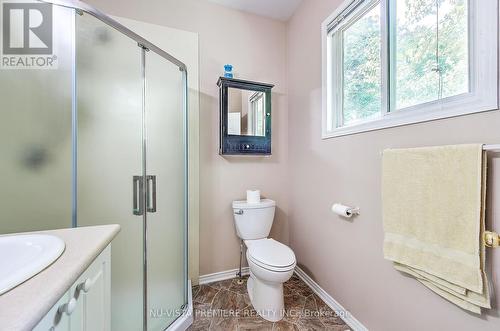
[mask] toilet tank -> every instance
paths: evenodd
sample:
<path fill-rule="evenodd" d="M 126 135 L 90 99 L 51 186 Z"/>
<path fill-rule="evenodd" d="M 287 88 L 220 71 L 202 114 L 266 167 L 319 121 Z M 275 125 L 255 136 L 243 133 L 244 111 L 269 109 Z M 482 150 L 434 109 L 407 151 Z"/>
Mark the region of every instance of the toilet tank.
<path fill-rule="evenodd" d="M 237 236 L 244 240 L 250 240 L 267 238 L 271 229 L 274 217 L 276 203 L 272 200 L 264 199 L 257 203 L 247 203 L 247 201 L 233 201 L 232 205 Z"/>

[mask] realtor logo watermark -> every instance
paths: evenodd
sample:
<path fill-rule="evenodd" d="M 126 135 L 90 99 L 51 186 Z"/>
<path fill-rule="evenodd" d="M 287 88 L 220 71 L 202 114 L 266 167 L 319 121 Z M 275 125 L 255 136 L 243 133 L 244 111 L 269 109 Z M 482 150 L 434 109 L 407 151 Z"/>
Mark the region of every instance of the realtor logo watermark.
<path fill-rule="evenodd" d="M 2 43 L 1 41 L 2 51 L 0 65 L 0 69 L 57 69 L 57 57 L 54 53 L 53 26 L 53 10 L 51 4 L 37 2 L 1 1 L 1 12 L 2 21 L 1 28 Z"/>

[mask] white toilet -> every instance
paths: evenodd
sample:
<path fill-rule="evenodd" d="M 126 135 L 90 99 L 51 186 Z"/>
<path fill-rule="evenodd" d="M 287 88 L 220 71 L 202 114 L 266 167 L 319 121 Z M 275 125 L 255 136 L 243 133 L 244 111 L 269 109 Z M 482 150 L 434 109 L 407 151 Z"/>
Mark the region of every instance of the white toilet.
<path fill-rule="evenodd" d="M 234 201 L 232 206 L 234 211 L 234 217 L 237 234 L 244 242 L 247 248 L 246 255 L 250 270 L 250 277 L 247 284 L 248 292 L 254 309 L 265 319 L 274 322 L 281 320 L 284 315 L 283 283 L 291 278 L 296 264 L 296 259 L 294 253 L 288 246 L 267 237 L 270 232 L 274 217 L 276 203 L 271 200 L 265 199 L 252 204 L 245 201 Z"/>

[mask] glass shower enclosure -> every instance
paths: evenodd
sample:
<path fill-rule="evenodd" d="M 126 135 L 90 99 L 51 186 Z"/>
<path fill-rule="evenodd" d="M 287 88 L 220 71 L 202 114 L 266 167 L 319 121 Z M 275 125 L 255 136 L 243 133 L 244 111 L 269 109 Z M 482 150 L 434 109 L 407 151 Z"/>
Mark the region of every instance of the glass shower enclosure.
<path fill-rule="evenodd" d="M 52 37 L 50 44 L 52 63 L 33 67 L 3 65 L 0 69 L 0 144 L 2 152 L 0 167 L 2 182 L 0 189 L 0 205 L 4 211 L 0 219 L 0 233 L 6 233 L 120 223 L 121 231 L 112 243 L 112 330 L 164 330 L 185 311 L 187 302 L 187 69 L 183 63 L 102 13 L 80 1 L 26 1 L 27 6 L 2 6 L 3 20 L 16 10 L 27 10 L 27 17 L 38 10 L 44 19 L 50 18 Z M 44 44 L 44 35 L 32 28 L 27 42 L 18 45 L 25 46 L 33 40 L 32 33 Z M 7 55 L 23 59 L 27 53 L 21 50 Z M 20 38 L 18 33 L 10 31 L 11 39 Z M 15 27 L 13 15 L 9 27 Z"/>

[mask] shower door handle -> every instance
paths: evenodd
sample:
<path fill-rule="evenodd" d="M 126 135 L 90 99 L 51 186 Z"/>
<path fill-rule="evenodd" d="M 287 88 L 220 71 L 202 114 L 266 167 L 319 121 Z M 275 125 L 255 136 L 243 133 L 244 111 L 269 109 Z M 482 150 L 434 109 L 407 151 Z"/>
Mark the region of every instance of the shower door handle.
<path fill-rule="evenodd" d="M 156 176 L 154 175 L 149 175 L 146 177 L 147 185 L 147 193 L 146 191 L 147 197 L 147 212 L 151 212 L 152 213 L 156 212 Z"/>
<path fill-rule="evenodd" d="M 143 204 L 143 176 L 133 176 L 133 214 L 136 215 L 143 215 L 144 211 Z"/>

